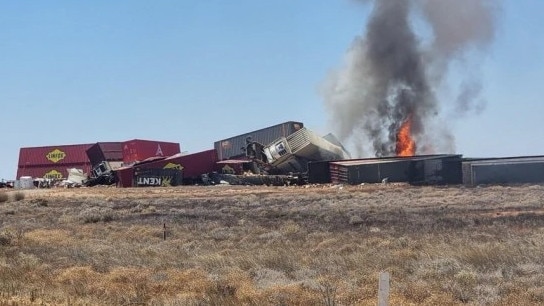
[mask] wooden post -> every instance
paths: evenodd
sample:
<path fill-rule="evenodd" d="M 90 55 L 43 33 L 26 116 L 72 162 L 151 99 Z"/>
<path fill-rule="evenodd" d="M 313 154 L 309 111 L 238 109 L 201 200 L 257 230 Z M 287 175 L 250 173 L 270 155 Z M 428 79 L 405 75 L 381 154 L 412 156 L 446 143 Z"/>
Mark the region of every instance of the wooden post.
<path fill-rule="evenodd" d="M 163 227 L 163 240 L 166 240 L 166 225 L 164 222 Z"/>
<path fill-rule="evenodd" d="M 378 306 L 388 306 L 389 304 L 390 279 L 390 276 L 388 272 L 381 272 L 379 278 L 378 300 Z"/>

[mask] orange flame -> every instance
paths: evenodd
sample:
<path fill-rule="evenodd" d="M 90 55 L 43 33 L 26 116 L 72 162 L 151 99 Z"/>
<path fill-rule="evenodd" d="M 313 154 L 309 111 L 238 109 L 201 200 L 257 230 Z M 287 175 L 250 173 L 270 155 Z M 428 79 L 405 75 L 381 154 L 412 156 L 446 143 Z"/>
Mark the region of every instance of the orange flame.
<path fill-rule="evenodd" d="M 416 148 L 414 139 L 413 139 L 411 134 L 412 126 L 412 120 L 411 115 L 401 126 L 397 134 L 396 148 L 396 152 L 397 156 L 415 156 L 415 148 Z"/>

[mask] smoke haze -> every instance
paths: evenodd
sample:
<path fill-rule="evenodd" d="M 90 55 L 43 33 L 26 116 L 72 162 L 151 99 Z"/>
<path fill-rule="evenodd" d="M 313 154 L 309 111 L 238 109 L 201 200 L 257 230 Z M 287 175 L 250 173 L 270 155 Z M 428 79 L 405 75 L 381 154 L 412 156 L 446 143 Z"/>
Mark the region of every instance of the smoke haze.
<path fill-rule="evenodd" d="M 449 117 L 460 117 L 467 113 L 481 111 L 484 104 L 480 96 L 482 86 L 478 76 L 471 75 L 462 81 L 455 98 L 450 101 L 437 101 L 437 91 L 447 78 L 450 67 L 455 60 L 462 60 L 463 56 L 473 51 L 484 50 L 493 40 L 495 33 L 496 13 L 498 9 L 497 1 L 487 0 L 359 0 L 364 4 L 372 4 L 372 10 L 366 26 L 364 36 L 356 37 L 346 55 L 344 66 L 327 80 L 324 97 L 335 130 L 342 140 L 355 146 L 358 155 L 393 156 L 395 152 L 397 134 L 402 124 L 411 120 L 411 133 L 416 142 L 416 153 L 421 154 L 453 152 L 454 148 L 454 138 L 446 129 L 436 126 L 436 121 L 447 106 L 455 113 Z M 424 24 L 431 34 L 426 37 L 417 34 L 414 29 L 420 29 Z"/>

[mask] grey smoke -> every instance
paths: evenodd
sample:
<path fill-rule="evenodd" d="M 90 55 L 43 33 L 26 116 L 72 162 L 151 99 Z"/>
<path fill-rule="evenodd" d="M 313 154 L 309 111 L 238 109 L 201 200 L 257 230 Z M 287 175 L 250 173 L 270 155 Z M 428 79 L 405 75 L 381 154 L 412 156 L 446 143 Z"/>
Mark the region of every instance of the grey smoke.
<path fill-rule="evenodd" d="M 372 4 L 372 9 L 363 37 L 356 37 L 346 56 L 345 66 L 331 75 L 324 92 L 325 102 L 331 114 L 331 120 L 339 137 L 357 147 L 358 155 L 395 156 L 397 131 L 408 118 L 413 119 L 412 134 L 418 144 L 417 153 L 453 150 L 454 137 L 445 129 L 433 128 L 433 123 L 447 106 L 458 116 L 482 109 L 480 94 L 482 89 L 480 80 L 472 75 L 461 83 L 460 89 L 451 101 L 438 101 L 437 92 L 446 79 L 454 61 L 462 63 L 466 54 L 485 49 L 493 40 L 495 33 L 496 13 L 498 8 L 497 1 L 479 0 L 359 0 L 359 2 Z M 415 29 L 421 29 L 422 25 L 426 26 L 431 35 L 419 35 Z"/>

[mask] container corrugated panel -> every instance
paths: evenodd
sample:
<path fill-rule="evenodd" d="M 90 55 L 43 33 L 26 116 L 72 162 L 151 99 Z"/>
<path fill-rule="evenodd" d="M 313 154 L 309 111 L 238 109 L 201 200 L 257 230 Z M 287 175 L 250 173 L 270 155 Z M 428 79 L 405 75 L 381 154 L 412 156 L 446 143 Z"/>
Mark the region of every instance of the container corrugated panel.
<path fill-rule="evenodd" d="M 448 158 L 443 159 L 443 174 L 444 182 L 442 183 L 449 184 L 462 184 L 463 180 L 462 161 L 462 155 L 455 155 L 457 156 L 452 156 Z"/>
<path fill-rule="evenodd" d="M 544 162 L 531 162 L 529 163 L 499 164 L 487 165 L 472 165 L 473 181 L 473 185 L 486 184 L 516 184 L 539 183 L 544 183 Z"/>
<path fill-rule="evenodd" d="M 159 157 L 157 156 L 166 157 L 171 156 L 180 153 L 180 144 L 176 143 L 159 141 L 145 140 L 136 139 L 124 142 L 123 143 L 123 163 L 131 163 L 144 160 L 151 157 Z"/>
<path fill-rule="evenodd" d="M 330 162 L 331 181 L 338 183 L 358 184 L 365 183 L 381 183 L 385 178 L 389 182 L 404 182 L 422 184 L 434 184 L 459 183 L 461 179 L 461 155 L 434 155 L 430 156 L 399 157 L 336 161 Z"/>
<path fill-rule="evenodd" d="M 364 183 L 380 183 L 382 180 L 387 178 L 389 182 L 409 182 L 409 176 L 408 169 L 410 164 L 410 160 L 389 160 L 387 161 L 369 163 L 367 162 L 353 163 L 331 162 L 331 174 L 335 172 L 338 177 L 336 178 L 337 183 L 346 183 L 354 185 Z"/>
<path fill-rule="evenodd" d="M 292 153 L 298 156 L 303 157 L 309 160 L 319 161 L 322 160 L 342 160 L 349 157 L 349 154 L 342 149 L 342 147 L 332 143 L 308 129 L 303 128 L 287 137 L 286 139 Z"/>
<path fill-rule="evenodd" d="M 17 178 L 24 176 L 30 176 L 34 178 L 59 179 L 65 179 L 68 177 L 68 173 L 67 169 L 72 168 L 81 169 L 84 173 L 89 174 L 91 170 L 91 166 L 90 163 L 83 163 L 81 164 L 66 164 L 62 165 L 40 166 L 33 166 L 19 167 L 17 173 Z"/>
<path fill-rule="evenodd" d="M 121 142 L 98 142 L 90 147 L 86 152 L 87 155 L 92 165 L 95 166 L 104 161 L 114 162 L 117 161 L 123 161 L 123 147 Z"/>
<path fill-rule="evenodd" d="M 331 183 L 331 173 L 330 166 L 328 161 L 321 161 L 317 162 L 308 162 L 308 183 L 313 184 L 324 184 Z"/>
<path fill-rule="evenodd" d="M 219 160 L 223 160 L 240 157 L 245 155 L 244 149 L 247 145 L 246 140 L 249 136 L 252 141 L 258 142 L 266 146 L 281 137 L 286 137 L 303 128 L 303 123 L 292 121 L 286 122 L 258 130 L 214 142 L 214 147 L 217 151 L 218 157 Z"/>
<path fill-rule="evenodd" d="M 463 184 L 471 186 L 485 184 L 513 184 L 540 183 L 544 183 L 544 157 L 516 157 L 514 158 L 486 159 L 463 161 Z"/>
<path fill-rule="evenodd" d="M 453 156 L 435 157 L 414 160 L 410 169 L 410 184 L 416 184 L 432 185 L 441 184 L 462 184 L 461 155 L 451 155 Z"/>
<path fill-rule="evenodd" d="M 22 167 L 25 166 L 34 166 L 57 165 L 71 164 L 86 163 L 90 162 L 86 153 L 86 152 L 93 144 L 78 144 L 76 145 L 63 145 L 55 146 L 33 147 L 20 148 L 19 160 L 18 165 Z"/>
<path fill-rule="evenodd" d="M 156 161 L 141 165 L 140 164 L 133 166 L 137 169 L 178 169 L 183 170 L 183 176 L 186 181 L 197 179 L 203 174 L 207 174 L 216 170 L 217 154 L 215 149 L 205 151 L 186 155 L 178 154 L 159 161 Z"/>
<path fill-rule="evenodd" d="M 472 164 L 470 163 L 464 163 L 463 161 L 462 166 L 462 181 L 464 185 L 472 186 L 473 185 L 472 174 L 472 168 L 471 170 Z"/>

